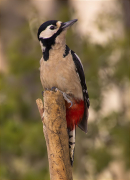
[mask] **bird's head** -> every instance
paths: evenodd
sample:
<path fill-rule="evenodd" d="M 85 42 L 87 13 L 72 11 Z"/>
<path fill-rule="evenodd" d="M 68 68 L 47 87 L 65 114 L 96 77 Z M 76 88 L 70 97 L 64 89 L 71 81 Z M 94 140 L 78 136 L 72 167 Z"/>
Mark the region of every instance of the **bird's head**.
<path fill-rule="evenodd" d="M 62 22 L 57 20 L 52 20 L 44 22 L 40 27 L 39 26 L 37 37 L 38 35 L 38 41 L 39 39 L 42 49 L 44 48 L 42 47 L 47 47 L 49 48 L 54 45 L 57 44 L 61 44 L 62 46 L 65 42 L 65 38 L 66 30 L 78 20 L 76 19 L 66 22 Z"/>

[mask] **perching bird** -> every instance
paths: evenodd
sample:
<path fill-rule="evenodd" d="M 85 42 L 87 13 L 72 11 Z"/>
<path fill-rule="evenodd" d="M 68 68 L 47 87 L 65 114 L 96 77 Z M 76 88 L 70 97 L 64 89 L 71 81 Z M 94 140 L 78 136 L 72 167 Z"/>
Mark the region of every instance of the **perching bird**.
<path fill-rule="evenodd" d="M 37 36 L 40 43 L 43 55 L 40 61 L 40 77 L 43 89 L 51 89 L 55 87 L 61 91 L 66 101 L 66 117 L 69 140 L 70 156 L 71 164 L 73 164 L 74 157 L 75 141 L 75 134 L 76 124 L 82 130 L 86 133 L 87 129 L 88 109 L 90 104 L 89 99 L 88 93 L 85 81 L 85 77 L 83 67 L 81 61 L 74 51 L 73 51 L 66 45 L 66 41 L 65 37 L 68 27 L 75 23 L 78 19 L 75 19 L 67 22 L 63 22 L 56 20 L 52 20 L 45 22 L 39 27 Z"/>

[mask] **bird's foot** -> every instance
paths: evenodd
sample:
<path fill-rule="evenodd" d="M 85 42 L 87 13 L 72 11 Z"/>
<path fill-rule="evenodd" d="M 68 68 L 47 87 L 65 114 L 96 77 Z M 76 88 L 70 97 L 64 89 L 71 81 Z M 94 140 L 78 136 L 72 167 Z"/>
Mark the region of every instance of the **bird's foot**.
<path fill-rule="evenodd" d="M 52 89 L 46 88 L 45 87 L 45 91 L 51 91 L 49 90 L 56 92 L 56 91 L 60 91 L 62 94 L 64 98 L 67 102 L 71 104 L 70 107 L 74 106 L 73 105 L 72 101 L 70 100 L 70 96 L 68 95 L 64 92 L 55 87 L 50 88 Z M 44 96 L 44 91 L 42 91 L 42 96 Z"/>
<path fill-rule="evenodd" d="M 62 94 L 64 98 L 67 102 L 71 104 L 69 108 L 73 106 L 73 104 L 71 100 L 70 101 L 70 96 L 66 94 L 66 93 L 62 91 L 57 88 L 55 88 L 55 91 L 60 91 Z"/>
<path fill-rule="evenodd" d="M 56 92 L 57 90 L 57 88 L 56 87 L 52 87 L 51 90 L 52 91 Z"/>

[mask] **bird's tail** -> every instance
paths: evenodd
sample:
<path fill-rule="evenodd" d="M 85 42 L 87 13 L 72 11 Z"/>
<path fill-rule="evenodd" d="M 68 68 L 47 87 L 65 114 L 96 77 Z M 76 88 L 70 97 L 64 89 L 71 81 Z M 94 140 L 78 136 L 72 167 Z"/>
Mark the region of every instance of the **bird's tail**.
<path fill-rule="evenodd" d="M 70 157 L 71 165 L 73 166 L 74 157 L 75 145 L 75 140 L 76 130 L 76 126 L 73 130 L 69 130 L 68 128 L 69 141 L 69 145 Z"/>

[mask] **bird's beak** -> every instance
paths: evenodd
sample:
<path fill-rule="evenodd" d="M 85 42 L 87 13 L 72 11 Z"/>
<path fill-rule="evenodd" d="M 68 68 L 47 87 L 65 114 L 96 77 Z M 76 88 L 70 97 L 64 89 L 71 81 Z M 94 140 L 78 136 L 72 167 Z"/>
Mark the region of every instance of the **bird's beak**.
<path fill-rule="evenodd" d="M 63 30 L 70 26 L 74 24 L 78 19 L 73 19 L 75 20 L 72 20 L 62 23 L 61 27 Z"/>

